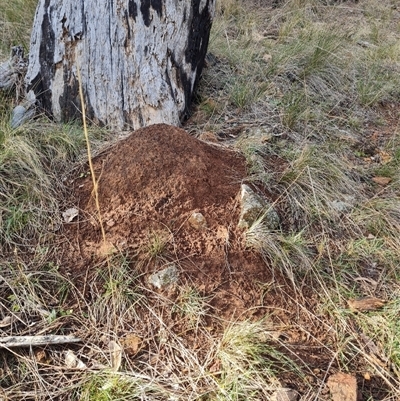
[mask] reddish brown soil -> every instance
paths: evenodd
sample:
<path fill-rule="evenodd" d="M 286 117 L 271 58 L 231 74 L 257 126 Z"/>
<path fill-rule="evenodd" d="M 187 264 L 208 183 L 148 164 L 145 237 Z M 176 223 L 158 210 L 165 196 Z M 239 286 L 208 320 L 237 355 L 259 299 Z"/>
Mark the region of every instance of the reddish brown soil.
<path fill-rule="evenodd" d="M 93 186 L 87 165 L 83 171 L 86 177 L 73 180 L 69 207 L 78 207 L 80 212 L 78 219 L 64 225 L 63 268 L 81 291 L 90 297 L 88 289 L 98 277 L 94 272 L 110 254 L 127 255 L 132 269 L 139 270 L 143 287 L 148 289 L 149 296 L 157 300 L 157 292 L 173 304 L 179 296 L 179 288 L 188 284 L 208 299 L 210 308 L 206 323 L 211 332 L 220 331 L 227 321 L 268 317 L 275 323 L 274 328 L 283 345 L 281 351 L 311 374 L 303 384 L 288 372 L 281 375 L 282 383 L 306 393 L 309 384 L 316 380 L 325 380 L 327 371 L 335 371 L 337 366 L 329 349 L 334 339 L 330 330 L 316 310 L 318 294 L 304 282 L 303 296 L 298 293 L 303 283 L 296 283 L 297 292 L 292 291 L 290 283 L 277 271 L 244 245 L 244 232 L 237 228 L 239 213 L 238 195 L 241 183 L 246 177 L 245 160 L 241 155 L 220 145 L 200 141 L 181 129 L 161 124 L 148 127 L 137 131 L 103 152 L 92 161 L 99 183 L 98 190 L 101 213 L 106 239 L 104 244 L 92 190 Z M 157 290 L 148 281 L 149 274 L 160 270 L 171 262 L 178 266 L 180 273 L 177 287 Z M 164 323 L 177 332 L 186 332 L 185 341 L 201 353 L 201 349 L 207 350 L 207 337 L 190 333 L 180 320 L 165 312 Z M 193 228 L 188 221 L 193 212 L 203 213 L 208 227 L 201 229 Z M 165 240 L 165 248 L 157 254 L 151 250 L 156 238 Z M 144 310 L 138 312 L 143 326 L 153 326 Z M 137 333 L 142 330 L 136 325 Z"/>
<path fill-rule="evenodd" d="M 110 252 L 119 252 L 131 254 L 138 260 L 145 277 L 154 271 L 160 270 L 169 262 L 175 262 L 180 268 L 180 281 L 178 285 L 189 284 L 205 295 L 212 297 L 211 304 L 218 315 L 228 318 L 240 317 L 251 307 L 254 314 L 265 314 L 264 306 L 269 296 L 268 308 L 270 312 L 272 302 L 280 308 L 288 303 L 282 299 L 282 292 L 270 291 L 267 298 L 261 299 L 260 288 L 266 283 L 270 283 L 277 279 L 261 258 L 244 246 L 243 232 L 237 228 L 239 213 L 238 195 L 241 182 L 246 175 L 245 160 L 241 155 L 220 145 L 208 144 L 188 135 L 184 130 L 166 125 L 154 125 L 135 132 L 94 159 L 94 168 L 99 179 L 98 193 L 102 218 L 106 236 L 106 247 L 103 241 L 92 190 L 92 181 L 90 176 L 74 181 L 71 204 L 80 208 L 79 221 L 64 225 L 68 240 L 64 259 L 69 271 L 79 284 L 90 269 Z M 194 229 L 188 221 L 193 212 L 201 212 L 208 223 L 205 229 Z M 149 249 L 156 238 L 163 238 L 167 243 L 164 251 L 152 260 Z M 143 284 L 150 286 L 145 278 Z"/>
<path fill-rule="evenodd" d="M 103 241 L 92 191 L 92 182 L 89 176 L 74 181 L 70 206 L 78 206 L 81 212 L 78 221 L 64 225 L 68 240 L 64 245 L 64 266 L 78 287 L 87 289 L 95 276 L 94 272 L 110 252 L 128 254 L 135 270 L 142 274 L 142 285 L 148 289 L 150 297 L 154 290 L 174 302 L 179 296 L 179 288 L 189 284 L 209 300 L 210 314 L 206 324 L 219 332 L 227 321 L 268 317 L 276 323 L 275 330 L 283 329 L 290 355 L 303 341 L 310 345 L 315 341 L 300 329 L 296 322 L 307 322 L 319 347 L 329 334 L 306 311 L 314 308 L 316 297 L 308 288 L 308 295 L 300 300 L 280 272 L 273 269 L 257 254 L 245 247 L 243 231 L 237 227 L 240 209 L 238 198 L 241 183 L 246 177 L 245 160 L 241 155 L 220 145 L 209 144 L 196 139 L 181 129 L 165 125 L 154 125 L 135 132 L 94 159 L 94 166 L 99 182 L 99 198 L 107 245 Z M 161 269 L 172 261 L 181 269 L 177 288 L 154 289 L 147 279 L 150 274 Z M 187 222 L 193 212 L 201 212 L 208 223 L 206 229 L 196 229 Z M 152 258 L 149 251 L 155 237 L 167 238 L 166 247 L 160 255 Z M 186 329 L 169 315 L 164 315 L 164 322 L 178 331 Z M 327 362 L 324 358 L 315 361 L 315 366 L 319 368 Z M 185 339 L 190 342 L 190 335 Z M 310 359 L 309 366 L 314 366 Z"/>

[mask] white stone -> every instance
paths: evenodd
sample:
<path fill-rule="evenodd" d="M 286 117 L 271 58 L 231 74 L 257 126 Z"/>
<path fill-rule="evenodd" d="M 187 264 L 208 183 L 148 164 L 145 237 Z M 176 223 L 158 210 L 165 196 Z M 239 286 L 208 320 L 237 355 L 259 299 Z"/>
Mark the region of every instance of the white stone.
<path fill-rule="evenodd" d="M 205 228 L 206 228 L 207 224 L 206 220 L 202 213 L 198 212 L 193 212 L 188 221 L 190 225 L 194 228 L 198 230 Z"/>
<path fill-rule="evenodd" d="M 267 228 L 272 230 L 278 228 L 280 223 L 279 217 L 276 211 L 273 207 L 271 203 L 257 194 L 246 184 L 242 184 L 240 196 L 241 204 L 241 212 L 238 225 L 241 228 L 248 229 L 257 219 L 262 218 L 263 222 Z"/>
<path fill-rule="evenodd" d="M 177 267 L 175 265 L 171 265 L 158 272 L 153 273 L 149 278 L 149 282 L 154 286 L 159 289 L 169 286 L 178 282 L 179 274 Z"/>

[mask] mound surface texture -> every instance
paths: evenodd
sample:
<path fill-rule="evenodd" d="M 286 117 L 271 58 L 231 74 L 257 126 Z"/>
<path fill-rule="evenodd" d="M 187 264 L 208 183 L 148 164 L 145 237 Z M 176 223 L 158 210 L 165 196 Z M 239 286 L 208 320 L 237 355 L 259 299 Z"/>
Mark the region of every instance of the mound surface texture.
<path fill-rule="evenodd" d="M 182 129 L 161 124 L 138 130 L 97 157 L 93 161 L 99 184 L 98 190 L 102 219 L 106 234 L 106 247 L 103 242 L 92 190 L 91 176 L 75 180 L 71 205 L 80 208 L 79 220 L 65 225 L 68 241 L 67 252 L 68 268 L 76 278 L 85 276 L 108 252 L 130 254 L 139 264 L 145 276 L 161 269 L 171 263 L 175 263 L 180 271 L 179 284 L 195 285 L 201 293 L 213 295 L 215 306 L 222 312 L 242 311 L 258 303 L 258 283 L 270 280 L 270 273 L 261 259 L 243 246 L 243 233 L 237 227 L 240 209 L 237 196 L 246 171 L 244 158 L 236 152 L 202 142 L 191 136 Z M 205 227 L 195 227 L 191 222 L 192 213 L 201 213 L 207 222 Z"/>

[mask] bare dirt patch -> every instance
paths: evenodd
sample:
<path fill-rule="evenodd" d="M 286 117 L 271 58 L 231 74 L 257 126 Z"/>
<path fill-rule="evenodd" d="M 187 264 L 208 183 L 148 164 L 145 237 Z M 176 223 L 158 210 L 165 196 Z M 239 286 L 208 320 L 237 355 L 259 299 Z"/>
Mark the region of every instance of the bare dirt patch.
<path fill-rule="evenodd" d="M 122 338 L 134 327 L 134 334 L 143 340 L 143 347 L 131 358 L 137 363 L 151 364 L 155 357 L 152 349 L 160 347 L 145 340 L 149 331 L 159 330 L 165 325 L 174 333 L 183 334 L 183 342 L 201 358 L 206 356 L 211 344 L 231 321 L 265 319 L 274 327 L 266 341 L 278 341 L 280 351 L 308 373 L 306 380 L 300 383 L 297 377 L 284 369 L 280 376 L 281 383 L 306 395 L 312 385 L 323 388 L 328 375 L 338 370 L 334 348 L 335 339 L 325 318 L 317 309 L 319 295 L 307 280 L 296 283 L 295 291 L 290 281 L 244 244 L 244 231 L 237 227 L 240 210 L 238 195 L 241 183 L 246 180 L 246 162 L 242 155 L 222 145 L 200 141 L 181 129 L 161 124 L 148 127 L 134 132 L 93 159 L 94 167 L 99 183 L 98 189 L 101 213 L 106 239 L 104 243 L 92 190 L 93 186 L 87 165 L 72 181 L 68 206 L 80 209 L 78 219 L 64 225 L 63 232 L 65 239 L 62 243 L 62 268 L 90 302 L 93 288 L 103 288 L 96 270 L 104 266 L 107 258 L 114 255 L 126 255 L 133 275 L 139 274 L 142 288 L 149 304 L 157 306 L 162 312 L 157 320 L 138 305 L 136 313 L 139 318 L 118 329 L 117 335 Z M 203 321 L 206 333 L 187 326 L 187 321 L 173 311 L 173 305 L 180 302 L 181 288 L 194 288 L 207 302 L 207 314 Z M 149 275 L 171 265 L 176 265 L 180 273 L 177 285 L 158 289 L 148 282 Z M 197 229 L 190 224 L 190 218 L 194 212 L 203 214 L 207 227 Z M 327 389 L 319 399 L 329 399 Z M 157 350 L 156 357 L 163 358 Z M 271 156 L 271 163 L 278 162 Z M 277 194 L 267 194 L 273 198 Z M 219 363 L 213 360 L 206 363 Z"/>
<path fill-rule="evenodd" d="M 65 225 L 65 233 L 68 239 L 65 243 L 64 266 L 78 284 L 89 277 L 92 270 L 108 253 L 121 252 L 133 256 L 144 275 L 144 285 L 149 286 L 146 277 L 173 262 L 180 268 L 180 280 L 177 284 L 194 286 L 202 295 L 212 297 L 211 304 L 220 317 L 231 318 L 252 315 L 262 315 L 274 305 L 280 309 L 289 302 L 283 299 L 282 291 L 271 290 L 266 297 L 260 295 L 265 284 L 282 280 L 277 273 L 273 273 L 261 258 L 245 246 L 243 232 L 237 226 L 240 209 L 238 198 L 241 183 L 246 177 L 245 160 L 241 155 L 222 146 L 204 143 L 188 135 L 184 130 L 165 125 L 155 125 L 135 132 L 94 159 L 94 166 L 99 182 L 99 194 L 101 214 L 106 234 L 106 246 L 103 241 L 92 190 L 92 181 L 90 175 L 74 180 L 70 205 L 80 208 L 80 220 Z M 195 229 L 188 221 L 194 212 L 200 212 L 206 219 L 206 228 Z"/>

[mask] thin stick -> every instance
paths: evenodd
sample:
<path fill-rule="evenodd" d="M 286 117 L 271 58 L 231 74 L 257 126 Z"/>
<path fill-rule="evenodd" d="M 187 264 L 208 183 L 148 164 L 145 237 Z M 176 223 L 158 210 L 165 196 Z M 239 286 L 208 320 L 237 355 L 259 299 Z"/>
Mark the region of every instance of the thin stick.
<path fill-rule="evenodd" d="M 81 76 L 79 67 L 77 67 L 77 74 L 79 89 L 79 94 L 81 103 L 81 107 L 83 123 L 83 127 L 86 143 L 88 158 L 89 166 L 91 174 L 93 186 L 93 190 L 96 208 L 98 215 L 98 220 L 100 225 L 103 241 L 106 246 L 106 237 L 100 208 L 98 190 L 98 181 L 96 180 L 95 173 L 92 161 L 92 156 L 91 147 L 89 139 L 86 121 L 85 105 L 84 100 L 82 86 Z"/>
<path fill-rule="evenodd" d="M 0 348 L 26 347 L 35 346 L 41 346 L 55 344 L 60 344 L 80 342 L 82 341 L 81 339 L 76 337 L 65 335 L 40 335 L 36 336 L 22 336 L 0 337 Z"/>
<path fill-rule="evenodd" d="M 79 94 L 81 103 L 81 107 L 83 123 L 83 127 L 87 150 L 89 166 L 92 178 L 94 196 L 96 208 L 98 215 L 98 220 L 100 225 L 103 242 L 106 250 L 107 243 L 105 231 L 102 218 L 99 200 L 98 187 L 98 180 L 96 180 L 95 173 L 92 161 L 92 155 L 86 121 L 85 104 L 83 93 L 81 76 L 80 71 L 80 67 L 77 62 L 77 74 L 79 89 Z M 117 317 L 116 314 L 116 308 L 114 296 L 114 290 L 112 286 L 112 304 L 113 312 L 111 316 L 113 319 L 113 325 L 115 326 Z M 111 266 L 110 257 L 108 254 L 106 255 L 107 261 L 108 272 L 110 283 L 112 280 L 112 273 Z"/>

